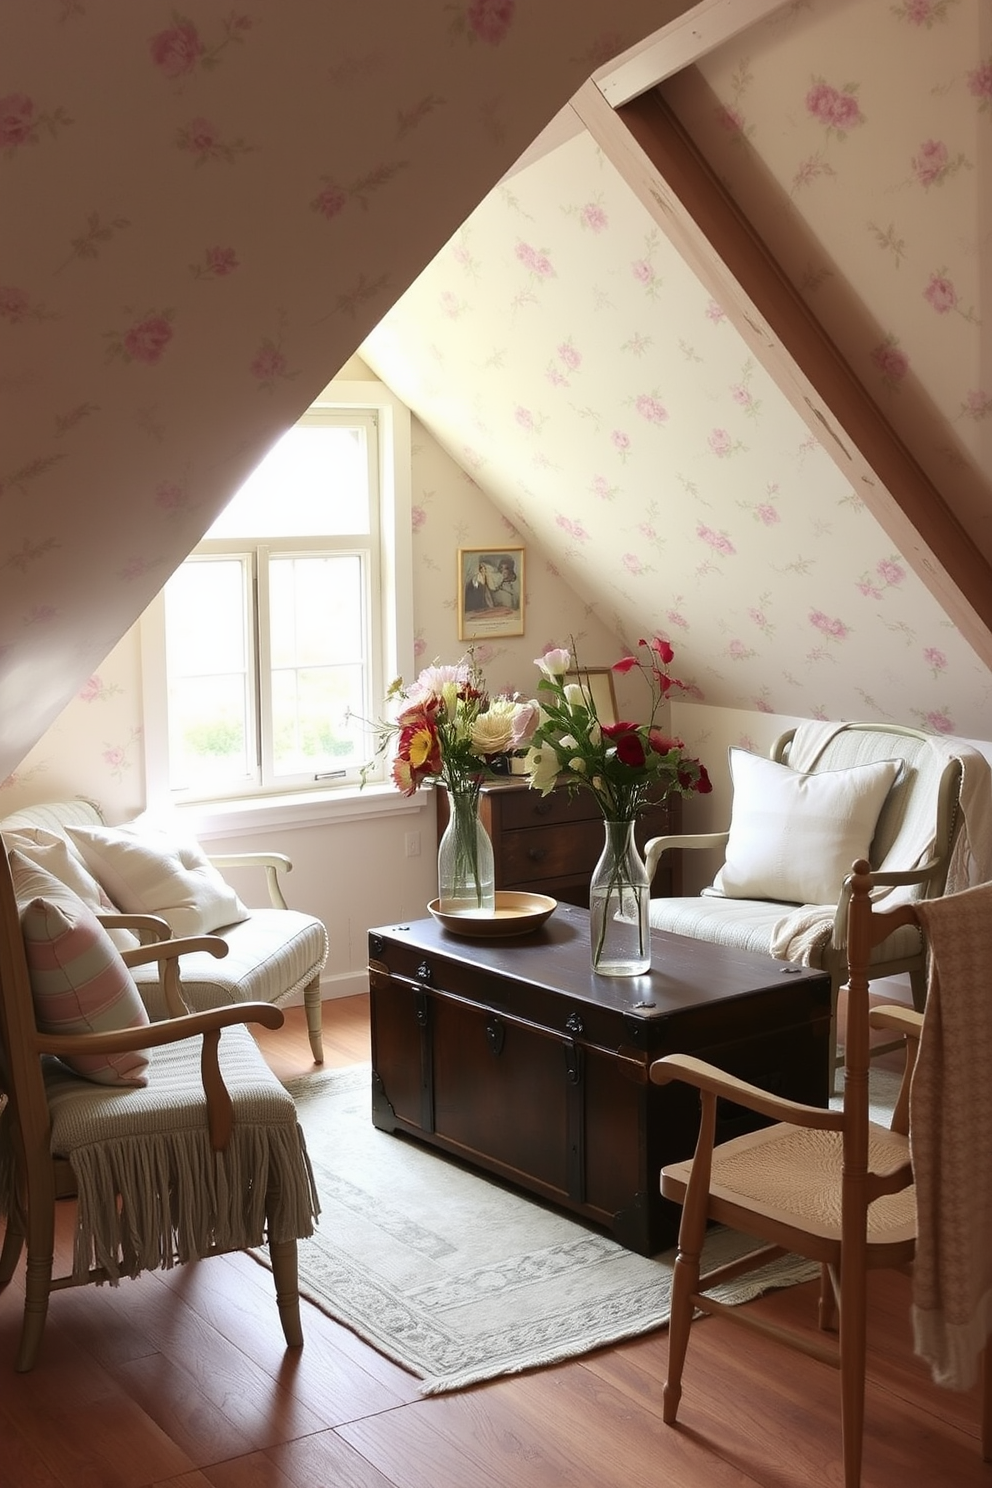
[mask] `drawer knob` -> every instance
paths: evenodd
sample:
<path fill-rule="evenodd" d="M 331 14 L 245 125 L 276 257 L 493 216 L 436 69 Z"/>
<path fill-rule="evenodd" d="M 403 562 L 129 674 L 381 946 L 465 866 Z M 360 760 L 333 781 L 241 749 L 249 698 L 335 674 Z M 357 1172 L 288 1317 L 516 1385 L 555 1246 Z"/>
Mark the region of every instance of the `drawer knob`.
<path fill-rule="evenodd" d="M 527 852 L 527 856 L 531 861 L 538 862 L 542 860 L 546 857 L 547 853 L 546 849 L 535 847 L 530 847 Z"/>
<path fill-rule="evenodd" d="M 505 1041 L 505 1025 L 499 1018 L 493 1017 L 487 1020 L 485 1027 L 486 1040 L 491 1053 L 497 1057 L 502 1053 Z"/>

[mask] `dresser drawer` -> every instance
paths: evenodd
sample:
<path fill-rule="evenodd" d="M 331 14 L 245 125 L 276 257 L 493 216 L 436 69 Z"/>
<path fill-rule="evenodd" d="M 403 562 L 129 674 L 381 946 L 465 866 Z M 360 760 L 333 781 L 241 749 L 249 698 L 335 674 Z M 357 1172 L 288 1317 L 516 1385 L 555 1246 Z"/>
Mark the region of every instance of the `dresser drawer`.
<path fill-rule="evenodd" d="M 589 876 L 603 849 L 604 835 L 602 820 L 597 818 L 509 831 L 502 833 L 499 843 L 501 882 L 508 888 L 537 884 L 544 880 L 566 878 L 582 873 Z"/>
<path fill-rule="evenodd" d="M 507 790 L 498 795 L 498 810 L 500 830 L 507 831 L 541 828 L 554 824 L 570 824 L 588 820 L 602 821 L 601 814 L 591 793 L 585 789 L 571 793 L 562 787 L 543 796 L 538 790 L 528 787 L 520 790 Z M 494 792 L 492 799 L 495 805 L 497 798 Z"/>

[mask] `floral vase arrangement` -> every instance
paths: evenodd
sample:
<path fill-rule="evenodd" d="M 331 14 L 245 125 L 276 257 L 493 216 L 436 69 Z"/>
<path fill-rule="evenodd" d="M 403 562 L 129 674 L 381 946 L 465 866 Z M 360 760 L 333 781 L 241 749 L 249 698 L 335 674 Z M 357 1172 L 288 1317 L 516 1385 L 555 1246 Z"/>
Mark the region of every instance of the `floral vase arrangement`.
<path fill-rule="evenodd" d="M 482 781 L 497 776 L 494 766 L 501 756 L 513 754 L 529 743 L 538 720 L 538 704 L 515 697 L 489 695 L 472 653 L 454 666 L 435 663 L 422 671 L 410 687 L 397 678 L 387 692 L 387 705 L 396 711 L 393 720 L 375 725 L 377 755 L 394 748 L 391 772 L 393 783 L 407 796 L 424 784 L 443 784 L 449 793 L 449 820 L 438 846 L 438 908 L 446 914 L 484 916 L 495 913 L 493 846 L 477 812 Z"/>
<path fill-rule="evenodd" d="M 525 761 L 530 785 L 546 794 L 558 785 L 591 791 L 604 817 L 604 848 L 590 883 L 590 928 L 592 967 L 596 973 L 609 976 L 638 975 L 650 969 L 649 885 L 646 870 L 633 836 L 637 818 L 648 800 L 657 801 L 672 795 L 706 794 L 712 789 L 706 767 L 686 754 L 683 742 L 664 733 L 655 723 L 660 709 L 672 690 L 685 687 L 667 671 L 675 652 L 665 639 L 639 640 L 640 655 L 626 655 L 611 667 L 619 676 L 638 669 L 648 685 L 650 704 L 646 722 L 601 723 L 589 687 L 578 671 L 575 680 L 567 680 L 574 661 L 568 649 L 551 649 L 534 662 L 542 674 L 538 684 L 541 718 L 533 733 Z"/>

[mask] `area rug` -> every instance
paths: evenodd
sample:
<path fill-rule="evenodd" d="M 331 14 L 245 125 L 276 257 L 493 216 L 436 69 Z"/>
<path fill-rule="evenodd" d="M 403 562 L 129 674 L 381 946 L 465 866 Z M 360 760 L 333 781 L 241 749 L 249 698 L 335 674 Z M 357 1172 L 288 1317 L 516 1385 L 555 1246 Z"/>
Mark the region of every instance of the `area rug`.
<path fill-rule="evenodd" d="M 381 1132 L 372 1126 L 370 1068 L 363 1066 L 315 1073 L 290 1083 L 307 1141 L 322 1207 L 317 1233 L 299 1246 L 301 1294 L 421 1380 L 421 1394 L 430 1395 L 560 1361 L 657 1329 L 667 1323 L 674 1250 L 650 1259 L 635 1254 L 594 1229 L 404 1137 Z M 790 1256 L 748 1276 L 721 1293 L 726 1302 L 743 1302 L 770 1288 L 792 1285 L 818 1274 L 816 1266 Z M 728 1231 L 713 1232 L 706 1255 L 723 1261 L 745 1252 L 754 1242 Z"/>

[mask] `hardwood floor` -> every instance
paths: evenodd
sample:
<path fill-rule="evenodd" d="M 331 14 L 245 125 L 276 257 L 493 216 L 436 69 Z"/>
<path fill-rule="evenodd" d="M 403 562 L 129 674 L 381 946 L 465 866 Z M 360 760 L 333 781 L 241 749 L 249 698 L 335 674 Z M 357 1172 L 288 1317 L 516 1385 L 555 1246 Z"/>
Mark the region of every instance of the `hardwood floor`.
<path fill-rule="evenodd" d="M 26 1376 L 11 1369 L 20 1322 L 20 1274 L 0 1297 L 0 1485 L 11 1488 L 389 1488 L 785 1488 L 840 1482 L 837 1378 L 828 1368 L 708 1317 L 695 1326 L 678 1429 L 665 1428 L 659 1412 L 668 1343 L 665 1330 L 568 1363 L 444 1396 L 420 1398 L 415 1380 L 308 1304 L 304 1304 L 305 1348 L 292 1356 L 282 1346 L 269 1273 L 242 1254 L 141 1277 L 118 1288 L 83 1288 L 54 1295 L 39 1364 Z M 936 1390 L 910 1349 L 908 1279 L 879 1273 L 872 1280 L 864 1488 L 930 1488 L 992 1484 L 992 1468 L 979 1460 L 977 1397 Z M 370 1059 L 366 998 L 325 1003 L 325 1047 L 328 1064 L 345 1065 Z M 261 1041 L 274 1068 L 283 1078 L 310 1068 L 302 1009 L 289 1009 L 284 1028 Z M 776 1320 L 815 1319 L 815 1283 L 750 1303 Z M 71 1244 L 72 1205 L 60 1213 L 59 1247 Z"/>

